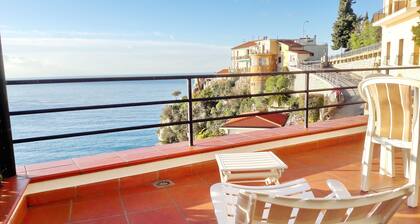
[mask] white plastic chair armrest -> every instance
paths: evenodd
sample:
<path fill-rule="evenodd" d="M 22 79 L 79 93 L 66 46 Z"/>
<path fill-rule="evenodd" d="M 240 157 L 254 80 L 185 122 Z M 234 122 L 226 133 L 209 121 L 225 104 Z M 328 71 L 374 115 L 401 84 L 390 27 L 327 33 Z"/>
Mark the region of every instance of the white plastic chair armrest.
<path fill-rule="evenodd" d="M 333 179 L 328 179 L 327 182 L 327 184 L 330 189 L 334 195 L 335 198 L 340 199 L 347 199 L 352 197 L 348 190 L 347 189 L 344 184 L 337 180 Z"/>

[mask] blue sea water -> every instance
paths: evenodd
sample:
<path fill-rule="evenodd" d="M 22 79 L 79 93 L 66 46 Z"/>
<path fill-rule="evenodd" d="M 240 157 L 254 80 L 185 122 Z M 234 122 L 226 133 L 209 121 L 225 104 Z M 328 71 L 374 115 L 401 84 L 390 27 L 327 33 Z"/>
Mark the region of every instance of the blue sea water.
<path fill-rule="evenodd" d="M 37 109 L 105 104 L 125 103 L 136 102 L 175 99 L 171 94 L 174 90 L 179 90 L 186 96 L 186 81 L 181 80 L 163 81 L 141 81 L 53 84 L 24 85 L 8 86 L 8 92 L 10 111 L 30 110 Z M 79 111 L 30 115 L 12 116 L 11 120 L 13 139 L 43 136 L 85 131 L 159 123 L 161 110 L 164 105 Z M 16 164 L 29 164 L 76 157 L 100 153 L 156 145 L 158 141 L 156 134 L 157 128 L 149 129 L 79 137 L 19 144 L 14 144 Z"/>

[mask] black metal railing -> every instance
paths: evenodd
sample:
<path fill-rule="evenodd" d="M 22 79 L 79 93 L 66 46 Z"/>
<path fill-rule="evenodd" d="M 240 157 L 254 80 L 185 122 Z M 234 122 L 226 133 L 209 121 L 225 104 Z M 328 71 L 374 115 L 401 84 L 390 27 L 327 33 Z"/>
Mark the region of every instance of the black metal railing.
<path fill-rule="evenodd" d="M 342 69 L 312 70 L 308 71 L 284 72 L 269 73 L 249 74 L 206 75 L 159 76 L 121 77 L 91 78 L 42 79 L 18 80 L 11 80 L 7 81 L 7 85 L 35 85 L 57 83 L 73 83 L 96 82 L 135 81 L 168 80 L 186 80 L 188 95 L 186 99 L 139 102 L 126 103 L 120 104 L 94 105 L 70 107 L 66 107 L 17 111 L 11 111 L 9 115 L 13 116 L 54 113 L 74 111 L 91 110 L 131 107 L 184 103 L 188 103 L 188 119 L 183 121 L 150 124 L 99 130 L 69 133 L 44 136 L 37 136 L 17 139 L 13 139 L 13 144 L 27 143 L 31 142 L 67 138 L 110 133 L 137 130 L 178 125 L 188 125 L 188 136 L 190 145 L 194 145 L 193 128 L 194 123 L 222 120 L 234 118 L 279 113 L 304 111 L 305 127 L 308 127 L 309 122 L 308 115 L 310 110 L 358 104 L 363 104 L 363 101 L 345 103 L 312 107 L 309 106 L 309 95 L 312 93 L 335 90 L 356 89 L 358 86 L 351 86 L 331 88 L 315 89 L 310 89 L 310 76 L 318 73 L 336 75 L 344 75 L 343 72 L 370 71 L 383 71 L 387 74 L 389 70 L 416 69 L 420 67 L 387 67 L 385 68 Z M 221 96 L 202 98 L 193 98 L 193 79 L 216 79 L 238 77 L 244 77 L 263 76 L 267 77 L 279 75 L 305 75 L 305 90 L 254 94 L 239 95 Z M 251 113 L 229 116 L 216 117 L 197 119 L 193 118 L 192 106 L 194 102 L 198 102 L 235 99 L 270 96 L 281 95 L 289 95 L 291 94 L 305 94 L 305 100 L 304 107 L 284 110 L 265 112 Z"/>

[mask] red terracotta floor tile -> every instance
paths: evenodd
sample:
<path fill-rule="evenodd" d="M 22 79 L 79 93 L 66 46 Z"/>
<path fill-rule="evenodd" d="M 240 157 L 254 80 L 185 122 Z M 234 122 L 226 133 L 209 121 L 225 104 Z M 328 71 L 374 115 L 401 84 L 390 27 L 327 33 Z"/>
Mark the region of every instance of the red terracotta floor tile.
<path fill-rule="evenodd" d="M 26 165 L 25 167 L 27 171 L 39 170 L 43 169 L 47 169 L 55 167 L 72 165 L 74 164 L 73 160 L 69 159 L 65 160 L 63 160 L 48 162 L 34 164 Z"/>
<path fill-rule="evenodd" d="M 128 215 L 130 223 L 141 224 L 164 224 L 162 223 L 169 224 L 187 224 L 184 217 L 179 213 L 177 208 L 175 207 L 170 207 L 168 208 L 164 208 L 146 212 L 129 213 Z"/>
<path fill-rule="evenodd" d="M 168 190 L 171 196 L 180 207 L 197 205 L 200 204 L 210 201 L 209 185 L 205 184 L 200 183 L 202 184 L 198 184 L 168 188 Z"/>
<path fill-rule="evenodd" d="M 61 224 L 65 223 L 69 221 L 70 205 L 70 201 L 66 201 L 68 202 L 53 203 L 46 205 L 39 206 L 33 207 L 28 208 L 27 213 L 23 222 L 23 224 Z"/>
<path fill-rule="evenodd" d="M 71 218 L 71 221 L 79 221 L 110 216 L 118 215 L 122 215 L 123 211 L 121 198 L 117 195 L 112 195 L 108 196 L 104 196 L 88 198 L 76 199 L 73 202 Z"/>
<path fill-rule="evenodd" d="M 125 163 L 125 161 L 116 153 L 103 153 L 105 154 L 100 154 L 92 156 L 88 156 L 77 158 L 72 159 L 82 172 L 90 172 L 102 170 L 107 169 L 111 167 L 117 167 L 120 165 Z"/>
<path fill-rule="evenodd" d="M 116 215 L 118 216 L 113 216 L 96 219 L 93 219 L 85 221 L 76 222 L 72 222 L 72 224 L 128 224 L 126 217 L 123 215 Z"/>
<path fill-rule="evenodd" d="M 215 218 L 213 207 L 211 202 L 207 202 L 205 203 L 199 204 L 191 206 L 186 206 L 181 208 L 182 215 L 183 214 L 186 218 L 186 220 L 190 223 L 206 223 L 215 222 L 216 220 L 216 216 Z"/>
<path fill-rule="evenodd" d="M 139 212 L 146 211 L 163 208 L 172 207 L 174 206 L 174 202 L 172 201 L 170 196 L 166 189 L 162 189 L 145 192 L 140 188 L 136 191 L 125 191 L 122 196 L 125 209 L 129 212 Z"/>
<path fill-rule="evenodd" d="M 146 173 L 133 176 L 125 177 L 121 178 L 120 181 L 120 185 L 121 189 L 125 189 L 130 188 L 139 187 L 150 184 L 158 179 L 158 172 L 149 172 L 151 173 Z"/>

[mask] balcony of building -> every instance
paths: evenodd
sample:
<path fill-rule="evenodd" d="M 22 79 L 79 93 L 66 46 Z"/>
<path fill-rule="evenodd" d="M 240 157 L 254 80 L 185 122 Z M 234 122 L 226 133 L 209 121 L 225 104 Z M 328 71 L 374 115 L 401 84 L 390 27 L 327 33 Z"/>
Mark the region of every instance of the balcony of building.
<path fill-rule="evenodd" d="M 99 155 L 66 161 L 32 165 L 20 168 L 20 176 L 16 181 L 23 185 L 16 185 L 18 191 L 24 192 L 22 199 L 11 217 L 14 223 L 195 223 L 216 223 L 209 192 L 210 185 L 220 182 L 218 168 L 214 158 L 214 153 L 271 150 L 289 166 L 281 179 L 282 183 L 298 178 L 305 178 L 310 184 L 315 194 L 320 197 L 327 195 L 329 191 L 325 181 L 329 179 L 337 179 L 343 182 L 353 195 L 360 195 L 360 167 L 366 121 L 366 117 L 358 116 L 312 124 L 308 129 L 298 126 L 293 126 L 215 138 L 199 142 L 193 147 L 188 147 L 186 143 L 127 151 L 116 153 Z M 402 161 L 399 157 L 398 175 L 393 178 L 378 175 L 378 154 L 376 153 L 372 178 L 372 192 L 379 192 L 403 185 L 406 181 L 402 173 Z M 408 208 L 404 203 L 392 219 L 390 223 L 420 223 L 419 209 Z M 160 179 L 170 179 L 174 185 L 156 189 L 152 183 Z M 31 178 L 31 183 L 26 186 L 25 178 Z M 137 158 L 137 165 L 133 166 L 133 162 Z"/>
<path fill-rule="evenodd" d="M 391 0 L 389 4 L 384 6 L 384 8 L 380 10 L 373 14 L 373 16 L 372 21 L 374 26 L 388 25 L 397 20 L 415 15 L 419 9 L 419 5 L 417 0 Z"/>
<path fill-rule="evenodd" d="M 195 118 L 192 110 L 188 110 L 188 120 L 171 123 L 152 124 L 111 129 L 14 139 L 10 137 L 1 142 L 3 149 L 2 153 L 3 165 L 10 169 L 14 162 L 10 154 L 14 154 L 12 144 L 99 134 L 173 125 L 187 125 L 191 137 L 194 123 L 228 119 L 240 117 L 287 112 L 301 112 L 304 116 L 304 121 L 295 125 L 278 128 L 197 140 L 192 137 L 186 142 L 148 147 L 16 167 L 16 177 L 13 172 L 3 183 L 2 192 L 2 200 L 0 204 L 1 218 L 0 222 L 7 223 L 160 223 L 216 223 L 210 198 L 209 188 L 213 183 L 220 182 L 219 172 L 215 160 L 215 154 L 222 153 L 272 151 L 288 165 L 288 169 L 279 181 L 283 182 L 299 178 L 306 178 L 317 196 L 327 195 L 326 180 L 332 178 L 342 181 L 354 195 L 360 194 L 360 165 L 367 120 L 366 116 L 354 116 L 326 121 L 309 123 L 309 111 L 323 108 L 340 107 L 363 104 L 363 101 L 352 101 L 315 107 L 309 105 L 309 95 L 318 92 L 354 89 L 358 86 L 339 87 L 324 89 L 310 89 L 310 77 L 319 73 L 336 75 L 343 71 L 372 71 L 389 73 L 389 70 L 418 69 L 418 67 L 388 67 L 345 70 L 333 70 L 254 74 L 240 74 L 188 76 L 128 77 L 75 79 L 11 80 L 7 85 L 15 85 L 82 82 L 104 82 L 142 80 L 187 79 L 188 98 L 176 100 L 143 102 L 109 105 L 100 105 L 20 111 L 13 111 L 9 114 L 3 113 L 3 119 L 7 120 L 10 116 L 14 116 L 84 110 L 166 104 L 186 103 L 190 109 L 194 102 L 271 96 L 289 94 L 304 94 L 307 104 L 302 108 L 291 108 L 286 110 L 207 118 Z M 306 85 L 305 90 L 228 96 L 218 96 L 210 98 L 193 98 L 192 93 L 192 80 L 199 78 L 225 78 L 241 76 L 248 77 L 265 77 L 275 75 L 305 75 Z M 407 180 L 402 176 L 400 163 L 398 177 L 391 178 L 378 175 L 378 165 L 372 172 L 373 192 L 387 190 L 404 184 Z M 415 223 L 420 222 L 419 209 L 406 208 L 404 204 L 392 219 L 392 223 Z M 174 183 L 160 188 L 151 184 L 159 180 L 170 181 Z M 7 131 L 2 131 L 4 139 Z"/>

